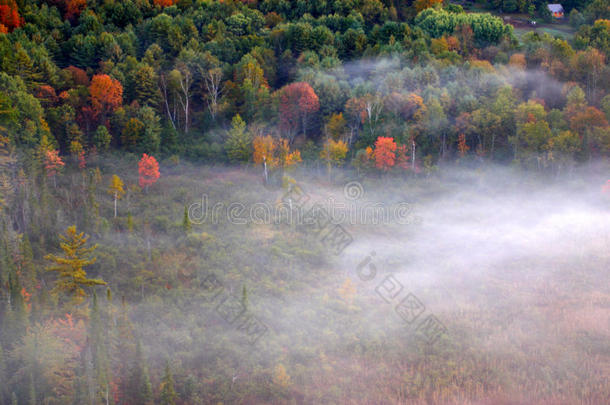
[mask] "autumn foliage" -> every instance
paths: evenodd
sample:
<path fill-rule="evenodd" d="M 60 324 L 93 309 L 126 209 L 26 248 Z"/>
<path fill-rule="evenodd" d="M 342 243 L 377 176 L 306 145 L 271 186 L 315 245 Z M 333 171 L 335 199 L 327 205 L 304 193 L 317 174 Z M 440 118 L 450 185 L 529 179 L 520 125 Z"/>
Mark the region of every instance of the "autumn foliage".
<path fill-rule="evenodd" d="M 302 161 L 300 151 L 296 150 L 291 152 L 288 141 L 285 139 L 276 140 L 272 136 L 269 135 L 265 136 L 258 136 L 253 139 L 253 159 L 254 163 L 259 164 L 266 163 L 267 168 L 271 169 L 277 167 L 289 167 Z"/>
<path fill-rule="evenodd" d="M 173 5 L 178 2 L 175 0 L 154 0 L 154 4 L 161 7 L 168 7 Z"/>
<path fill-rule="evenodd" d="M 274 161 L 273 160 L 275 145 L 273 138 L 269 135 L 265 136 L 258 136 L 254 138 L 253 143 L 253 160 L 255 164 L 261 164 L 266 161 L 268 166 L 273 166 Z"/>
<path fill-rule="evenodd" d="M 46 171 L 48 177 L 54 177 L 58 172 L 65 164 L 59 155 L 59 150 L 47 150 L 45 153 L 45 163 L 44 163 Z"/>
<path fill-rule="evenodd" d="M 90 82 L 89 78 L 87 74 L 84 70 L 74 66 L 68 66 L 65 70 L 69 72 L 71 76 L 74 85 L 81 86 L 89 86 Z"/>
<path fill-rule="evenodd" d="M 375 151 L 374 155 L 376 168 L 386 172 L 394 166 L 396 158 L 396 152 L 397 146 L 393 138 L 389 137 L 378 137 L 375 143 Z"/>
<path fill-rule="evenodd" d="M 318 97 L 311 86 L 305 82 L 297 82 L 286 86 L 279 90 L 279 107 L 280 125 L 284 130 L 288 131 L 292 134 L 296 132 L 300 125 L 305 134 L 308 116 L 318 111 L 320 106 Z"/>
<path fill-rule="evenodd" d="M 73 20 L 77 19 L 85 8 L 87 4 L 87 0 L 66 0 L 65 5 L 65 13 L 64 17 L 69 20 Z"/>
<path fill-rule="evenodd" d="M 436 5 L 442 4 L 442 0 L 416 0 L 414 3 L 416 11 L 419 12 L 423 10 L 428 8 L 438 6 Z"/>
<path fill-rule="evenodd" d="M 119 81 L 116 80 L 105 74 L 94 75 L 91 81 L 89 88 L 92 106 L 96 115 L 111 113 L 119 107 L 123 101 L 123 88 Z"/>
<path fill-rule="evenodd" d="M 148 188 L 148 187 L 156 182 L 160 176 L 159 167 L 157 160 L 152 156 L 150 156 L 144 153 L 138 165 L 139 173 L 139 183 L 140 187 Z"/>
<path fill-rule="evenodd" d="M 5 32 L 9 32 L 24 25 L 24 21 L 18 11 L 18 7 L 15 0 L 0 0 L 0 33 Z"/>

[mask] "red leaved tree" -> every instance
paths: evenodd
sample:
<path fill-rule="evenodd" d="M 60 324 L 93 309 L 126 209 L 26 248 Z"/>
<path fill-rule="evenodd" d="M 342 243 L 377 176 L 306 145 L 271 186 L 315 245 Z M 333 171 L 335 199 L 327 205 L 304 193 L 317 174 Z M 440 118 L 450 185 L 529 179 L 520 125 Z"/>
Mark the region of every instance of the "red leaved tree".
<path fill-rule="evenodd" d="M 122 102 L 123 88 L 119 81 L 116 80 L 105 74 L 94 75 L 89 87 L 91 102 L 95 114 L 103 122 L 107 114 L 111 113 L 121 106 Z"/>
<path fill-rule="evenodd" d="M 153 184 L 157 181 L 160 176 L 159 167 L 157 160 L 152 156 L 150 156 L 144 153 L 138 165 L 139 173 L 139 183 L 140 187 L 144 187 L 148 191 L 148 186 Z"/>
<path fill-rule="evenodd" d="M 77 67 L 71 65 L 64 69 L 70 73 L 72 80 L 73 84 L 77 86 L 89 86 L 90 82 L 89 78 L 87 74 L 84 70 Z"/>
<path fill-rule="evenodd" d="M 389 171 L 395 165 L 396 159 L 396 154 L 397 146 L 393 138 L 389 137 L 378 137 L 375 143 L 375 149 L 374 153 L 375 161 L 376 168 L 381 170 L 385 172 Z"/>
<path fill-rule="evenodd" d="M 84 149 L 81 149 L 78 153 L 78 166 L 81 170 L 82 169 L 86 168 L 86 160 L 85 153 Z"/>
<path fill-rule="evenodd" d="M 177 0 L 154 0 L 154 4 L 159 6 L 162 7 L 166 7 L 171 6 L 177 2 Z"/>
<path fill-rule="evenodd" d="M 396 166 L 401 168 L 404 169 L 408 169 L 409 167 L 409 158 L 407 149 L 406 145 L 398 145 L 397 147 L 396 154 L 396 158 L 395 162 Z"/>
<path fill-rule="evenodd" d="M 87 0 L 65 0 L 65 13 L 64 17 L 69 20 L 73 21 L 77 20 L 80 15 L 87 5 Z"/>
<path fill-rule="evenodd" d="M 308 117 L 318 111 L 320 107 L 319 100 L 312 87 L 307 82 L 296 82 L 288 85 L 279 90 L 279 103 L 280 125 L 282 129 L 288 132 L 287 137 L 291 142 L 300 125 L 303 132 L 306 136 L 307 124 Z"/>
<path fill-rule="evenodd" d="M 24 25 L 24 21 L 23 19 L 19 14 L 17 5 L 15 0 L 0 0 L 0 32 L 9 32 Z"/>

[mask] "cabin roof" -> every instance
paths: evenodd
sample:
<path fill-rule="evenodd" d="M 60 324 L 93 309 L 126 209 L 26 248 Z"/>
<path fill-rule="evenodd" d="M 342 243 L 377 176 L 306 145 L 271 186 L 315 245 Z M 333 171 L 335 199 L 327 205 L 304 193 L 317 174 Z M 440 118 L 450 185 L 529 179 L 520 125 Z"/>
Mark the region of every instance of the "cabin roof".
<path fill-rule="evenodd" d="M 564 10 L 561 4 L 548 4 L 548 9 L 552 12 L 563 12 Z"/>

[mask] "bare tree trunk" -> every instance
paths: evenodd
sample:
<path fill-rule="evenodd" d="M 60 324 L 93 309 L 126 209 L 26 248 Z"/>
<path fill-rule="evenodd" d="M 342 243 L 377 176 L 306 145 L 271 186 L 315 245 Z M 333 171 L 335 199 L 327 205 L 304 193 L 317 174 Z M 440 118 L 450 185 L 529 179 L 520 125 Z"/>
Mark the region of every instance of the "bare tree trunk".
<path fill-rule="evenodd" d="M 167 94 L 167 86 L 165 80 L 165 76 L 161 74 L 161 89 L 163 93 L 164 101 L 164 103 L 168 117 L 171 123 L 173 128 L 176 129 L 175 120 L 175 114 L 173 117 L 170 111 Z"/>
<path fill-rule="evenodd" d="M 188 134 L 189 116 L 189 111 L 190 89 L 193 81 L 191 72 L 188 67 L 184 66 L 180 69 L 181 77 L 179 84 L 182 93 L 180 98 L 179 96 L 179 100 L 184 111 L 184 132 Z"/>
<path fill-rule="evenodd" d="M 206 90 L 208 102 L 208 110 L 209 110 L 213 120 L 215 120 L 216 115 L 218 111 L 218 101 L 223 90 L 221 85 L 222 77 L 222 73 L 221 69 L 217 68 L 214 68 L 202 73 L 204 81 L 204 86 Z"/>

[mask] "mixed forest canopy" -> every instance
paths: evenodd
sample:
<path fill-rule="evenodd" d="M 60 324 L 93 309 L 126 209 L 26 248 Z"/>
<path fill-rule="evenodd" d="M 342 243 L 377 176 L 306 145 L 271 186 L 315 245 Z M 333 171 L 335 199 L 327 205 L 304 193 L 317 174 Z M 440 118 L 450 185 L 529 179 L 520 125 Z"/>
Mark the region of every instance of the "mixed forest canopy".
<path fill-rule="evenodd" d="M 461 6 L 450 3 L 370 0 L 306 1 L 267 0 L 263 1 L 28 1 L 2 0 L 0 11 L 0 119 L 9 144 L 24 151 L 35 151 L 43 143 L 63 155 L 100 153 L 110 149 L 211 161 L 252 161 L 254 137 L 268 135 L 289 141 L 291 148 L 299 149 L 305 160 L 318 159 L 328 139 L 347 142 L 348 151 L 344 160 L 348 163 L 383 135 L 408 148 L 417 148 L 414 155 L 419 167 L 425 159 L 433 163 L 460 156 L 458 146 L 461 135 L 470 155 L 492 160 L 530 165 L 542 159 L 546 168 L 560 161 L 582 161 L 609 153 L 608 121 L 610 109 L 608 65 L 610 27 L 608 6 L 598 0 L 565 3 L 566 12 L 577 10 L 582 14 L 578 30 L 570 41 L 533 30 L 517 38 L 511 25 L 495 14 L 465 12 Z M 521 9 L 543 9 L 546 3 L 527 0 L 515 3 Z M 247 125 L 242 134 L 230 130 L 236 116 Z M 491 10 L 505 3 L 489 2 Z"/>
<path fill-rule="evenodd" d="M 506 356 L 471 349 L 466 342 L 482 343 L 454 318 L 446 324 L 458 333 L 441 338 L 440 350 L 419 343 L 383 317 L 382 310 L 366 308 L 367 295 L 349 281 L 328 281 L 336 265 L 319 239 L 284 224 L 254 224 L 238 227 L 223 217 L 220 222 L 193 223 L 189 206 L 204 195 L 217 203 L 277 204 L 279 194 L 299 188 L 291 173 L 315 173 L 314 197 L 326 198 L 341 181 L 356 178 L 384 200 L 394 202 L 400 197 L 430 201 L 453 187 L 467 194 L 473 183 L 489 190 L 505 186 L 491 172 L 505 166 L 537 179 L 577 179 L 582 168 L 608 164 L 610 153 L 610 6 L 607 0 L 566 0 L 564 21 L 554 21 L 541 0 L 440 1 L 425 0 L 0 0 L 0 404 L 41 404 L 376 403 L 447 403 L 456 402 L 499 403 L 519 393 L 522 403 L 601 403 L 610 396 L 598 360 L 609 352 L 603 334 L 570 335 L 566 373 L 553 373 L 545 364 L 556 348 L 527 342 Z M 213 276 L 223 280 L 222 289 L 245 311 L 251 311 L 270 325 L 269 337 L 256 348 L 243 343 L 243 331 L 212 316 L 218 309 L 201 287 Z M 580 243 L 574 257 L 553 257 L 569 279 L 584 261 L 585 252 L 603 251 L 601 238 Z M 582 285 L 607 285 L 596 278 L 610 261 L 607 247 L 578 288 L 591 304 L 603 301 Z M 433 175 L 442 166 L 483 169 L 445 187 L 434 182 Z M 465 299 L 473 319 L 491 329 L 503 324 L 507 301 L 500 300 L 487 320 Z M 472 293 L 496 301 L 496 278 Z M 531 314 L 539 319 L 558 319 L 542 302 Z M 610 180 L 600 182 L 595 199 L 610 196 Z M 383 231 L 410 238 L 413 234 L 395 225 Z M 378 390 L 358 371 L 372 368 Z M 519 282 L 507 278 L 506 297 Z M 519 256 L 513 267 L 539 257 Z M 544 300 L 561 291 L 545 287 Z M 608 214 L 594 221 L 602 230 Z M 445 294 L 427 291 L 439 303 Z M 570 32 L 554 36 L 558 24 Z M 469 237 L 490 232 L 476 228 Z M 483 206 L 479 214 L 496 217 Z M 261 172 L 268 189 L 261 193 Z M 430 258 L 444 255 L 423 249 Z"/>

